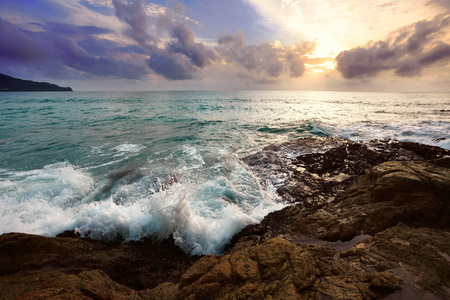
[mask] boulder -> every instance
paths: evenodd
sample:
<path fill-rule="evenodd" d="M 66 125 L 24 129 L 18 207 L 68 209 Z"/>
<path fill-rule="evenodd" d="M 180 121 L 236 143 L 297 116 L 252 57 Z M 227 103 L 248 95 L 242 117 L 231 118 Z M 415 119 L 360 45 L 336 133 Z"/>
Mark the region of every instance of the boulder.
<path fill-rule="evenodd" d="M 137 291 L 154 288 L 160 283 L 169 282 L 176 284 L 179 280 L 181 275 L 199 259 L 199 257 L 191 257 L 186 254 L 171 241 L 144 240 L 139 242 L 119 243 L 109 243 L 78 237 L 66 233 L 63 237 L 47 237 L 18 233 L 9 233 L 0 236 L 0 286 L 1 294 L 0 299 L 14 299 L 18 296 L 35 290 L 47 282 L 65 276 L 79 274 L 86 271 L 99 270 L 119 284 Z"/>
<path fill-rule="evenodd" d="M 47 282 L 37 290 L 21 296 L 20 300 L 55 299 L 131 299 L 141 299 L 137 292 L 131 289 L 117 283 L 110 279 L 107 274 L 100 270 L 84 271 L 77 275 L 69 275 L 61 276 Z"/>
<path fill-rule="evenodd" d="M 182 276 L 179 286 L 173 289 L 173 299 L 325 299 L 376 299 L 387 295 L 401 288 L 402 280 L 388 271 L 376 272 L 365 272 L 361 267 L 355 267 L 347 261 L 338 257 L 333 248 L 299 244 L 295 244 L 283 238 L 272 238 L 262 244 L 248 247 L 224 256 L 205 256 L 194 265 Z M 154 299 L 164 299 L 155 292 Z"/>
<path fill-rule="evenodd" d="M 389 140 L 376 140 L 368 142 L 356 142 L 337 137 L 328 138 L 322 137 L 306 137 L 287 142 L 279 145 L 271 145 L 258 152 L 248 156 L 243 159 L 261 179 L 263 185 L 268 182 L 277 188 L 277 191 L 284 200 L 305 208 L 313 207 L 331 202 L 338 196 L 342 196 L 349 187 L 357 180 L 358 176 L 363 175 L 366 169 L 388 161 L 421 161 L 441 159 L 446 156 L 450 156 L 450 151 L 442 148 L 414 143 Z"/>
<path fill-rule="evenodd" d="M 233 238 L 231 245 L 235 245 L 238 240 L 248 243 L 249 238 L 255 241 L 264 240 L 282 234 L 290 234 L 300 236 L 307 236 L 319 239 L 333 241 L 341 240 L 345 241 L 353 239 L 357 235 L 366 234 L 373 235 L 395 225 L 400 222 L 416 227 L 426 226 L 433 228 L 448 229 L 450 224 L 450 169 L 428 162 L 389 161 L 368 169 L 365 174 L 359 177 L 354 185 L 349 188 L 346 193 L 329 203 L 306 210 L 302 205 L 288 207 L 279 211 L 269 214 L 260 224 L 247 226 Z M 440 160 L 440 164 L 446 160 Z"/>

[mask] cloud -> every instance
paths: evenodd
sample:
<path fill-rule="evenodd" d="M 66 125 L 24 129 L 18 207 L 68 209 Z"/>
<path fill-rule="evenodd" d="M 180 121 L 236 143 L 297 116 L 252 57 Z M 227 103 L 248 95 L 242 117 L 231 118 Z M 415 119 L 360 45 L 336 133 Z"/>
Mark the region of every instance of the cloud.
<path fill-rule="evenodd" d="M 305 70 L 304 64 L 301 58 L 307 48 L 306 46 L 284 47 L 279 45 L 266 43 L 245 45 L 244 39 L 244 35 L 242 31 L 238 31 L 234 36 L 229 34 L 219 37 L 217 50 L 226 62 L 240 69 L 240 76 L 256 82 L 266 82 L 271 83 L 283 77 L 289 77 L 293 78 L 302 76 Z"/>
<path fill-rule="evenodd" d="M 450 25 L 450 16 L 446 15 L 438 15 L 434 19 L 427 21 L 421 21 L 393 32 L 385 41 L 372 42 L 364 47 L 359 47 L 339 53 L 336 58 L 337 64 L 337 70 L 347 79 L 377 76 L 382 71 L 393 70 L 397 76 L 406 77 L 420 76 L 423 69 L 436 63 L 450 58 L 450 46 L 440 40 Z"/>
<path fill-rule="evenodd" d="M 292 78 L 296 78 L 302 76 L 305 71 L 305 67 L 303 61 L 297 58 L 296 60 L 295 58 L 290 60 L 290 67 L 289 65 L 290 77 Z"/>
<path fill-rule="evenodd" d="M 12 69 L 17 66 L 26 67 L 35 70 L 51 78 L 57 78 L 62 76 L 72 78 L 82 75 L 116 78 L 137 79 L 141 77 L 148 72 L 143 67 L 127 62 L 116 59 L 113 53 L 107 51 L 103 48 L 107 45 L 102 43 L 102 40 L 90 35 L 89 37 L 88 32 L 92 32 L 96 33 L 109 31 L 90 26 L 83 26 L 79 27 L 70 25 L 64 25 L 56 30 L 54 25 L 47 26 L 42 27 L 47 31 L 39 31 L 35 32 L 24 30 L 0 18 L 0 40 L 9 41 L 6 43 L 0 43 L 0 57 L 4 68 Z M 82 47 L 69 37 L 73 34 L 81 32 L 91 40 L 98 41 L 94 51 L 90 52 L 85 48 Z M 100 53 L 104 56 L 94 55 Z M 111 48 L 112 41 L 109 45 Z"/>
<path fill-rule="evenodd" d="M 182 14 L 184 13 L 184 5 L 175 1 L 171 9 L 166 8 L 163 14 L 159 15 L 154 24 L 150 24 L 149 18 L 145 13 L 143 2 L 137 0 L 126 3 L 124 3 L 119 0 L 113 0 L 114 5 L 117 17 L 129 25 L 128 31 L 124 33 L 131 37 L 148 50 L 150 58 L 147 62 L 150 69 L 167 79 L 174 80 L 183 80 L 196 78 L 200 76 L 200 69 L 212 64 L 217 58 L 213 48 L 206 46 L 202 43 L 195 42 L 195 33 L 187 26 L 186 19 Z M 164 44 L 160 45 L 164 37 L 166 33 L 168 41 Z M 159 36 L 150 33 L 151 28 L 162 36 Z"/>
<path fill-rule="evenodd" d="M 150 49 L 155 48 L 159 40 L 153 35 L 149 31 L 150 27 L 151 28 L 149 19 L 145 12 L 143 1 L 137 0 L 125 3 L 119 0 L 112 0 L 115 9 L 115 13 L 118 18 L 124 22 L 129 25 L 129 30 L 127 30 L 126 34 L 135 40 L 140 44 Z"/>
<path fill-rule="evenodd" d="M 109 15 L 113 14 L 113 5 L 111 1 L 109 0 L 78 0 L 79 4 L 80 4 L 93 11 L 104 15 Z"/>
<path fill-rule="evenodd" d="M 117 43 L 108 39 L 101 38 L 93 36 L 87 36 L 77 42 L 77 46 L 78 45 L 84 49 L 89 53 L 96 56 L 105 56 L 109 55 L 113 52 L 120 51 L 121 47 L 118 47 Z M 132 52 L 132 49 L 127 49 L 126 52 Z"/>
<path fill-rule="evenodd" d="M 69 35 L 89 35 L 104 34 L 113 33 L 113 31 L 109 29 L 95 26 L 78 26 L 70 24 L 63 23 L 57 22 L 47 22 L 43 25 L 36 23 L 34 24 L 39 26 L 39 25 L 43 28 L 56 34 Z"/>
<path fill-rule="evenodd" d="M 431 0 L 426 4 L 431 5 L 432 5 L 444 8 L 450 11 L 450 0 Z"/>
<path fill-rule="evenodd" d="M 17 70 L 29 74 L 61 79 L 74 78 L 80 79 L 95 78 L 141 79 L 148 75 L 152 78 L 160 77 L 170 80 L 179 80 L 200 79 L 206 74 L 225 74 L 233 77 L 246 78 L 246 82 L 259 83 L 272 83 L 282 80 L 302 76 L 305 71 L 303 55 L 312 49 L 306 44 L 299 46 L 283 46 L 279 43 L 245 44 L 244 33 L 238 30 L 235 35 L 226 34 L 219 37 L 217 42 L 204 43 L 199 41 L 191 27 L 197 22 L 184 16 L 185 9 L 184 5 L 173 0 L 170 7 L 164 7 L 141 0 L 113 0 L 109 2 L 102 0 L 81 0 L 70 6 L 64 6 L 67 19 L 74 23 L 67 23 L 58 19 L 33 19 L 27 22 L 23 19 L 18 23 L 13 19 L 0 19 L 0 40 L 8 42 L 0 43 L 0 63 L 4 72 L 12 70 L 11 75 L 19 75 Z M 106 7 L 109 11 L 107 16 L 96 10 Z M 96 15 L 102 22 L 92 23 Z M 71 15 L 72 10 L 76 11 Z"/>
<path fill-rule="evenodd" d="M 433 82 L 432 80 L 432 84 L 436 85 L 440 85 L 448 87 L 449 85 L 450 87 L 450 75 L 439 75 Z"/>
<path fill-rule="evenodd" d="M 29 38 L 32 33 L 21 29 L 10 23 L 0 18 L 0 41 L 9 41 L 0 43 L 0 58 L 7 58 L 16 61 L 23 61 L 28 62 L 32 61 L 36 62 L 40 60 L 45 55 L 38 39 Z"/>
<path fill-rule="evenodd" d="M 161 51 L 159 54 L 154 53 L 151 57 L 147 62 L 149 67 L 156 73 L 163 76 L 167 79 L 174 80 L 181 80 L 192 79 L 196 78 L 197 70 L 192 63 L 188 61 L 186 57 L 180 54 Z"/>
<path fill-rule="evenodd" d="M 178 2 L 173 2 L 171 8 L 166 8 L 164 13 L 160 14 L 155 22 L 150 24 L 147 17 L 143 22 L 135 22 L 139 19 L 144 19 L 143 2 L 137 0 L 125 3 L 118 0 L 113 0 L 117 16 L 128 25 L 127 34 L 148 50 L 150 58 L 147 62 L 149 69 L 169 80 L 180 80 L 200 78 L 202 74 L 201 70 L 213 65 L 222 68 L 224 63 L 241 77 L 253 82 L 266 83 L 271 83 L 282 78 L 297 77 L 303 75 L 305 68 L 301 57 L 304 53 L 305 47 L 282 47 L 267 43 L 245 45 L 243 31 L 238 31 L 236 35 L 223 35 L 218 38 L 217 46 L 208 45 L 196 41 L 195 34 L 188 25 L 190 21 L 184 16 L 185 6 Z M 150 34 L 150 28 L 158 35 Z"/>
<path fill-rule="evenodd" d="M 166 51 L 174 53 L 179 53 L 183 54 L 190 59 L 193 64 L 198 67 L 202 68 L 210 64 L 217 59 L 215 54 L 210 47 L 205 46 L 203 43 L 197 43 L 194 41 L 195 37 L 193 31 L 184 23 L 180 23 L 182 24 L 177 24 L 172 28 L 170 33 L 172 38 L 172 40 L 166 44 Z"/>

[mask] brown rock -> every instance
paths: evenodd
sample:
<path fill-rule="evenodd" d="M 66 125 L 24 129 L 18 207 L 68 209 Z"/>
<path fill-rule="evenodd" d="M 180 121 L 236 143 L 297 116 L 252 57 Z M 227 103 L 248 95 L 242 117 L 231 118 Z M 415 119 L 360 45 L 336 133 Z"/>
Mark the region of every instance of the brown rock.
<path fill-rule="evenodd" d="M 140 296 L 133 290 L 117 283 L 111 280 L 103 271 L 96 270 L 82 272 L 78 275 L 65 275 L 49 281 L 40 288 L 18 298 L 23 300 L 48 299 L 54 298 L 61 299 L 140 299 Z"/>
<path fill-rule="evenodd" d="M 331 222 L 327 225 L 322 223 L 326 230 L 316 235 L 320 238 L 334 240 L 338 239 L 347 240 L 363 232 L 371 235 L 384 230 L 401 222 L 408 224 L 415 227 L 425 226 L 437 228 L 449 228 L 450 222 L 450 169 L 442 168 L 426 162 L 387 162 L 371 169 L 359 179 L 357 184 L 349 190 L 347 194 L 325 209 L 331 215 L 335 217 L 338 221 Z"/>
<path fill-rule="evenodd" d="M 273 237 L 284 235 L 312 256 L 320 272 L 311 288 L 304 290 L 303 296 L 336 299 L 375 299 L 388 296 L 393 299 L 445 299 L 450 297 L 450 264 L 450 235 L 450 159 L 448 150 L 411 143 L 381 142 L 377 145 L 373 142 L 366 144 L 348 142 L 323 153 L 310 153 L 299 156 L 290 162 L 282 161 L 294 175 L 285 177 L 287 183 L 278 190 L 289 201 L 307 201 L 307 206 L 303 203 L 269 214 L 260 224 L 248 226 L 233 238 L 228 251 L 232 253 L 264 242 Z M 363 236 L 367 239 L 349 248 L 338 250 L 343 252 L 333 254 L 332 248 L 299 244 L 305 242 L 319 245 L 327 244 L 337 249 L 346 242 Z M 386 161 L 378 166 L 371 166 L 379 161 Z M 405 161 L 413 158 L 418 162 Z M 341 192 L 339 188 L 344 188 L 347 192 Z M 336 199 L 323 200 L 331 196 Z"/>
<path fill-rule="evenodd" d="M 190 269 L 186 274 L 195 274 L 196 281 L 186 280 L 191 284 L 181 285 L 173 299 L 328 299 L 378 299 L 396 291 L 400 289 L 403 281 L 389 271 L 373 272 L 371 266 L 355 263 L 353 258 L 340 258 L 333 248 L 300 244 L 295 244 L 283 238 L 274 238 L 256 246 L 250 246 L 221 257 L 207 257 L 201 260 Z M 232 278 L 228 280 L 224 280 L 230 273 L 231 268 Z"/>
<path fill-rule="evenodd" d="M 343 194 L 359 175 L 363 175 L 366 169 L 387 161 L 420 161 L 436 159 L 440 159 L 446 156 L 450 156 L 450 151 L 442 148 L 406 142 L 400 142 L 392 140 L 376 140 L 369 142 L 356 142 L 337 137 L 328 138 L 322 137 L 306 137 L 287 142 L 279 145 L 271 145 L 256 153 L 248 156 L 243 159 L 261 179 L 263 183 L 268 180 L 276 187 L 278 192 L 285 200 L 307 208 L 325 204 L 332 201 Z"/>
<path fill-rule="evenodd" d="M 442 230 L 430 228 L 414 228 L 404 224 L 403 223 L 379 233 L 358 245 L 358 252 L 353 251 L 347 252 L 340 257 L 347 256 L 346 260 L 353 264 L 368 270 L 379 267 L 380 265 L 387 266 L 392 272 L 403 276 L 405 282 L 409 281 L 407 275 L 412 279 L 408 288 L 410 293 L 414 292 L 413 297 L 420 298 L 424 292 L 430 292 L 441 297 L 450 297 L 450 232 L 447 230 Z M 389 282 L 393 282 L 389 277 L 384 279 L 380 278 L 373 282 L 374 288 L 393 289 L 389 287 Z M 422 290 L 416 293 L 415 289 L 415 285 L 419 285 Z M 405 267 L 408 272 L 406 273 L 402 271 Z"/>
<path fill-rule="evenodd" d="M 2 293 L 0 299 L 14 299 L 20 295 L 35 290 L 48 281 L 67 275 L 79 274 L 80 272 L 98 269 L 108 275 L 111 279 L 120 284 L 136 290 L 152 289 L 162 282 L 170 282 L 177 283 L 184 272 L 197 261 L 199 257 L 189 257 L 172 243 L 168 241 L 156 242 L 149 240 L 124 244 L 120 243 L 109 243 L 74 237 L 60 237 L 52 238 L 26 234 L 13 233 L 0 235 L 0 289 Z"/>
<path fill-rule="evenodd" d="M 369 169 L 343 196 L 328 204 L 308 209 L 297 206 L 292 206 L 270 214 L 258 225 L 252 225 L 247 227 L 234 237 L 231 244 L 235 246 L 240 239 L 247 240 L 249 236 L 254 240 L 258 240 L 257 236 L 263 241 L 268 238 L 282 234 L 289 234 L 299 236 L 308 236 L 331 241 L 347 241 L 361 234 L 373 235 L 395 225 L 400 222 L 416 227 L 426 226 L 434 228 L 450 228 L 450 169 L 441 167 L 429 162 L 404 162 L 390 161 Z"/>
<path fill-rule="evenodd" d="M 192 280 L 183 281 L 177 294 L 176 299 L 211 299 L 238 299 L 245 298 L 262 299 L 270 296 L 274 299 L 294 299 L 300 296 L 301 291 L 306 289 L 313 285 L 319 272 L 311 255 L 302 249 L 283 239 L 276 238 L 257 246 L 249 247 L 231 254 L 215 259 L 208 257 L 201 260 L 186 273 L 195 274 L 204 273 L 196 281 L 189 284 L 183 284 Z M 231 269 L 231 280 L 223 280 L 230 275 Z M 215 266 L 209 266 L 215 261 Z"/>
<path fill-rule="evenodd" d="M 194 282 L 199 279 L 202 275 L 209 271 L 219 260 L 219 256 L 209 255 L 201 258 L 196 264 L 196 268 L 191 268 L 186 271 L 181 277 L 180 282 L 181 287 L 188 285 Z"/>
<path fill-rule="evenodd" d="M 169 300 L 174 299 L 176 293 L 179 285 L 170 282 L 166 282 L 161 284 L 154 288 L 150 290 L 143 290 L 139 292 L 138 291 L 139 296 L 143 299 L 152 299 L 165 300 Z"/>

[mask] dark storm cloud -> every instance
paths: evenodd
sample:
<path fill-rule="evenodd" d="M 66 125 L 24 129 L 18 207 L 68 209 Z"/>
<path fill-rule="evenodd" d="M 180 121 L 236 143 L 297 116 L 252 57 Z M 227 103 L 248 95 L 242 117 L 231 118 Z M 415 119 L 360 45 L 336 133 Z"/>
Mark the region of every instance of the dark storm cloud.
<path fill-rule="evenodd" d="M 295 78 L 302 76 L 305 71 L 305 67 L 303 62 L 301 59 L 297 58 L 292 58 L 290 61 L 289 72 L 290 70 L 290 77 Z"/>
<path fill-rule="evenodd" d="M 119 47 L 118 49 L 117 43 L 110 40 L 105 39 L 92 36 L 87 36 L 89 37 L 84 38 L 81 40 L 77 41 L 77 44 L 84 49 L 89 53 L 93 55 L 100 56 L 105 56 L 110 54 L 114 51 L 118 51 Z M 128 50 L 127 52 L 133 52 L 129 50 Z"/>
<path fill-rule="evenodd" d="M 275 46 L 267 43 L 258 45 L 254 44 L 245 45 L 243 34 L 240 30 L 236 35 L 224 35 L 219 38 L 217 47 L 210 46 L 196 41 L 195 34 L 188 25 L 188 21 L 184 16 L 184 5 L 178 2 L 173 2 L 171 8 L 166 8 L 165 12 L 158 17 L 154 24 L 150 24 L 148 18 L 144 18 L 143 2 L 138 0 L 124 2 L 120 0 L 114 0 L 113 3 L 116 10 L 116 15 L 124 22 L 129 25 L 127 34 L 147 49 L 150 58 L 147 62 L 149 68 L 157 74 L 171 80 L 179 80 L 199 78 L 201 74 L 201 70 L 211 65 L 225 62 L 233 68 L 241 76 L 255 82 L 271 82 L 283 77 L 299 77 L 304 73 L 305 67 L 298 51 Z M 156 42 L 165 39 L 167 40 L 162 47 L 156 47 Z M 151 29 L 157 33 L 157 37 L 149 33 Z"/>
<path fill-rule="evenodd" d="M 129 29 L 126 33 L 147 49 L 150 57 L 148 61 L 148 67 L 158 74 L 167 79 L 174 80 L 179 80 L 190 79 L 198 77 L 201 69 L 213 63 L 217 58 L 212 48 L 206 46 L 202 43 L 195 42 L 195 34 L 189 27 L 181 14 L 184 12 L 184 5 L 175 1 L 171 9 L 166 9 L 165 13 L 158 18 L 154 25 L 150 24 L 149 19 L 146 15 L 143 9 L 144 5 L 142 1 L 134 0 L 126 3 L 119 0 L 112 0 L 116 11 L 116 15 L 123 21 L 129 25 Z M 150 33 L 150 28 L 162 35 L 166 33 L 169 41 L 165 43 L 163 48 L 158 48 L 157 43 L 161 38 L 157 37 Z"/>
<path fill-rule="evenodd" d="M 92 55 L 82 48 L 77 45 L 74 41 L 64 38 L 58 37 L 57 39 L 53 39 L 54 42 L 55 52 L 60 53 L 60 57 L 62 64 L 74 69 L 98 76 L 103 77 L 114 77 L 132 79 L 138 79 L 145 73 L 145 69 L 107 56 L 96 56 Z"/>
<path fill-rule="evenodd" d="M 305 70 L 302 55 L 306 52 L 302 47 L 282 47 L 266 43 L 246 45 L 241 31 L 234 35 L 222 35 L 214 45 L 199 42 L 190 26 L 196 23 L 184 16 L 184 5 L 175 1 L 171 2 L 171 6 L 148 14 L 149 7 L 144 0 L 112 0 L 112 12 L 125 26 L 124 32 L 116 32 L 108 28 L 96 26 L 81 26 L 58 22 L 29 23 L 34 29 L 40 26 L 40 31 L 29 31 L 0 18 L 0 40 L 5 42 L 0 42 L 0 63 L 3 70 L 20 70 L 51 78 L 88 78 L 95 77 L 139 79 L 148 74 L 153 73 L 169 80 L 181 80 L 201 78 L 203 69 L 211 66 L 216 69 L 225 68 L 227 73 L 233 73 L 251 82 L 272 83 L 283 78 L 302 76 Z M 119 41 L 118 34 L 122 34 L 132 39 L 131 45 L 125 38 Z M 19 75 L 16 71 L 11 74 Z"/>
<path fill-rule="evenodd" d="M 445 58 L 450 57 L 450 45 L 442 43 L 438 45 L 424 55 L 422 57 L 419 61 L 419 63 L 423 65 L 427 65 L 432 64 L 440 60 Z"/>
<path fill-rule="evenodd" d="M 0 57 L 5 58 L 16 61 L 39 61 L 44 54 L 41 48 L 40 41 L 36 39 L 30 38 L 31 32 L 23 30 L 8 22 L 0 18 L 0 41 L 2 41 L 0 44 Z"/>
<path fill-rule="evenodd" d="M 115 9 L 115 13 L 118 18 L 124 22 L 129 25 L 129 30 L 125 33 L 135 40 L 140 44 L 147 47 L 152 48 L 156 47 L 158 40 L 156 37 L 149 32 L 151 25 L 148 17 L 145 12 L 144 2 L 139 0 L 130 1 L 126 3 L 119 0 L 113 0 L 112 2 Z"/>
<path fill-rule="evenodd" d="M 46 22 L 45 24 L 40 26 L 43 28 L 54 33 L 68 35 L 88 35 L 103 34 L 112 33 L 113 31 L 109 29 L 93 26 L 77 26 L 69 24 L 57 22 Z"/>
<path fill-rule="evenodd" d="M 6 69 L 11 69 L 15 66 L 26 66 L 38 71 L 43 75 L 54 78 L 62 76 L 69 78 L 73 78 L 82 74 L 93 75 L 103 77 L 109 77 L 135 79 L 139 78 L 146 73 L 145 68 L 114 59 L 114 57 L 106 55 L 108 51 L 101 49 L 102 45 L 99 39 L 94 52 L 101 53 L 105 56 L 98 56 L 82 47 L 73 40 L 69 38 L 67 34 L 63 34 L 58 30 L 54 31 L 53 26 L 47 27 L 47 31 L 43 31 L 35 32 L 24 30 L 0 18 L 0 40 L 9 42 L 0 43 L 0 58 L 2 61 L 2 67 Z M 94 29 L 90 27 L 81 29 L 86 36 L 86 31 L 93 32 L 104 32 L 96 28 Z M 75 29 L 76 26 L 67 26 L 66 29 L 69 28 Z"/>
<path fill-rule="evenodd" d="M 224 35 L 219 37 L 217 50 L 222 56 L 226 62 L 243 68 L 247 72 L 241 72 L 241 76 L 250 79 L 254 79 L 255 82 L 264 82 L 271 83 L 278 78 L 285 74 L 290 77 L 298 77 L 304 74 L 305 69 L 304 64 L 301 58 L 302 53 L 302 49 L 283 47 L 277 47 L 271 44 L 255 44 L 245 45 L 244 40 L 244 34 L 239 30 L 236 35 Z"/>
<path fill-rule="evenodd" d="M 450 0 L 430 0 L 428 3 L 428 5 L 433 5 L 441 7 L 446 9 L 450 11 Z"/>
<path fill-rule="evenodd" d="M 217 60 L 218 58 L 213 48 L 204 44 L 195 41 L 195 34 L 189 27 L 183 15 L 185 10 L 184 5 L 178 2 L 173 2 L 171 9 L 166 9 L 165 14 L 159 17 L 156 23 L 156 28 L 158 32 L 167 31 L 169 39 L 165 44 L 163 49 L 159 49 L 156 53 L 152 53 L 148 65 L 153 71 L 168 79 L 177 80 L 192 79 L 200 76 L 199 71 Z M 168 65 L 165 68 L 164 63 Z"/>
<path fill-rule="evenodd" d="M 148 66 L 156 73 L 161 75 L 167 79 L 174 80 L 183 80 L 196 78 L 197 73 L 197 69 L 193 66 L 191 62 L 186 59 L 186 57 L 180 54 L 172 53 L 162 51 L 158 54 L 152 54 L 151 59 L 148 60 Z"/>
<path fill-rule="evenodd" d="M 176 24 L 172 29 L 170 33 L 172 40 L 166 44 L 166 49 L 168 52 L 179 53 L 183 54 L 190 59 L 191 62 L 196 66 L 202 68 L 206 66 L 211 64 L 217 58 L 215 54 L 210 48 L 206 46 L 202 43 L 195 43 L 195 36 L 192 30 L 188 27 L 186 23 L 182 23 L 180 24 Z"/>
<path fill-rule="evenodd" d="M 449 45 L 438 41 L 439 37 L 446 32 L 450 24 L 450 16 L 446 15 L 440 15 L 429 21 L 421 21 L 401 29 L 396 32 L 385 41 L 379 41 L 368 45 L 341 52 L 336 58 L 337 64 L 337 69 L 346 79 L 376 76 L 380 72 L 386 70 L 394 70 L 395 74 L 402 77 L 410 77 L 419 76 L 424 68 L 450 57 Z"/>

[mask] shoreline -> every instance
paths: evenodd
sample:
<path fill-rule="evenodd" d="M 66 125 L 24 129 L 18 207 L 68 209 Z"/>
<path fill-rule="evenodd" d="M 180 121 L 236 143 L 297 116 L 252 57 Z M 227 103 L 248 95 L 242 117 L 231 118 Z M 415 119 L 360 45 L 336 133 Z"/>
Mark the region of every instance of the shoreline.
<path fill-rule="evenodd" d="M 445 298 L 450 295 L 449 267 L 450 227 L 445 212 L 449 212 L 450 184 L 450 150 L 414 143 L 380 140 L 369 142 L 355 142 L 341 138 L 320 138 L 307 137 L 268 147 L 242 159 L 261 179 L 275 182 L 282 197 L 293 205 L 267 215 L 260 224 L 247 226 L 233 237 L 222 256 L 189 257 L 170 241 L 145 241 L 122 243 L 109 243 L 71 236 L 67 233 L 54 238 L 15 233 L 0 235 L 0 256 L 4 266 L 0 273 L 0 281 L 8 299 L 27 294 L 24 299 L 46 298 L 56 291 L 86 293 L 75 286 L 86 284 L 87 277 L 93 283 L 85 290 L 112 298 L 123 296 L 135 298 L 180 299 L 195 295 L 214 295 L 218 298 L 246 295 L 258 298 L 265 296 L 292 298 L 330 297 L 334 299 L 348 295 L 349 299 L 374 298 L 388 296 Z M 414 264 L 413 246 L 431 259 L 424 265 Z M 433 245 L 431 250 L 417 244 L 416 239 Z M 287 149 L 299 154 L 294 157 L 286 157 Z M 401 255 L 391 248 L 392 244 L 407 254 Z M 303 278 L 302 284 L 294 278 Z M 285 254 L 277 253 L 282 248 Z M 110 287 L 102 290 L 101 285 Z"/>

